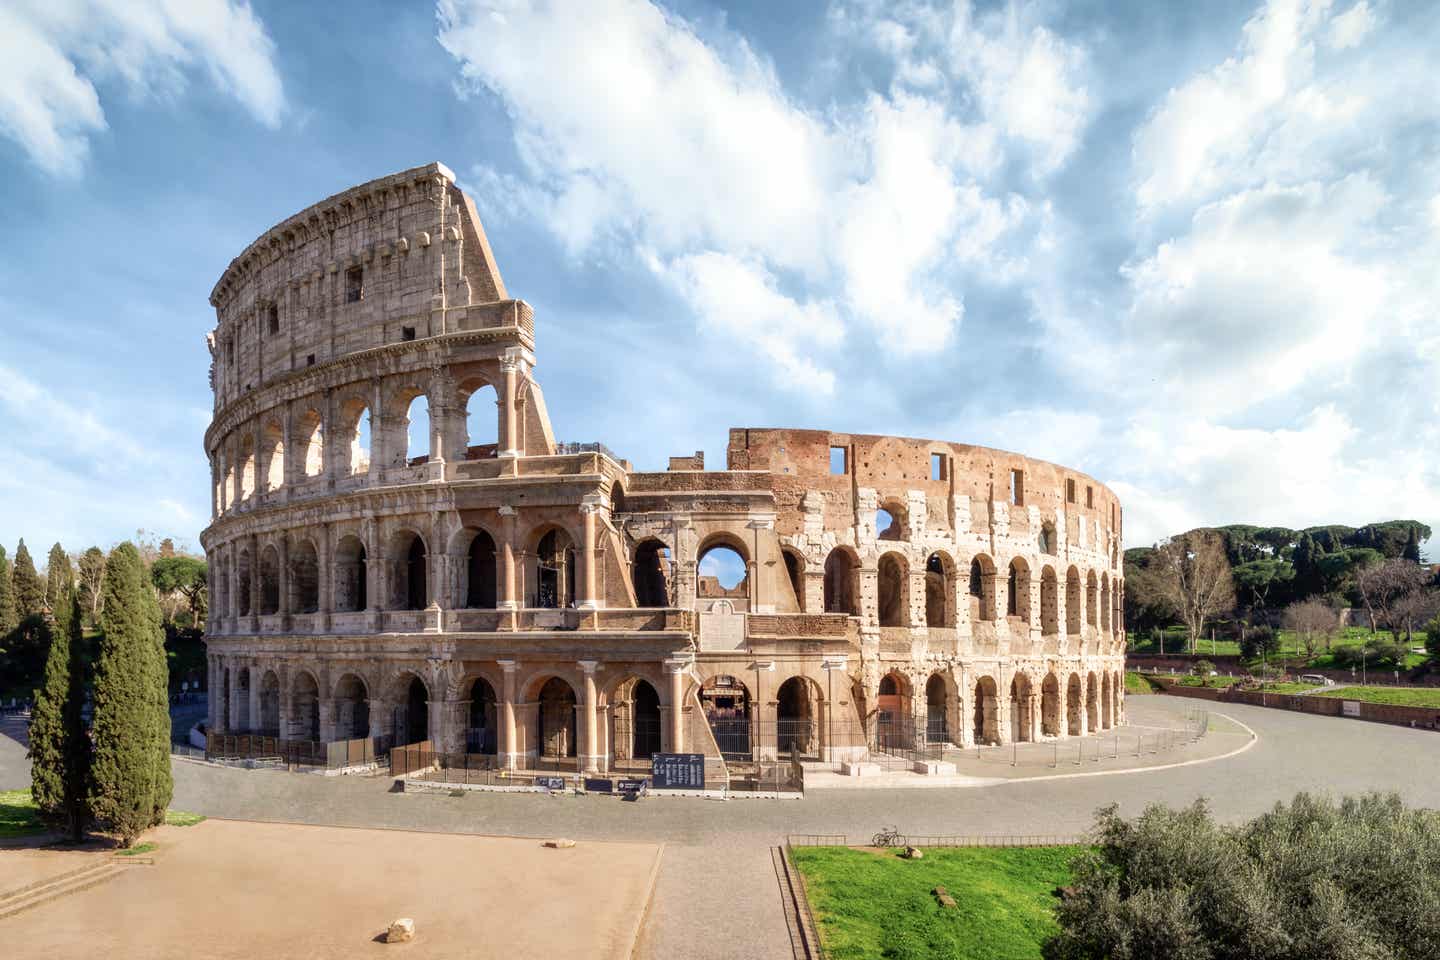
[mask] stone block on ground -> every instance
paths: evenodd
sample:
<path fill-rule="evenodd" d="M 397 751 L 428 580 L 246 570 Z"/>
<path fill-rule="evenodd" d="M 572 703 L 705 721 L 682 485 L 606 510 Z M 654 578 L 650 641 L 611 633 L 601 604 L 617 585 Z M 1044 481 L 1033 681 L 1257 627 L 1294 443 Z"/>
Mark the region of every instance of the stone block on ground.
<path fill-rule="evenodd" d="M 843 763 L 841 767 L 842 776 L 857 777 L 876 776 L 882 772 L 879 764 L 868 762 L 852 761 Z"/>
<path fill-rule="evenodd" d="M 932 893 L 942 907 L 956 907 L 958 902 L 949 894 L 947 889 L 943 886 L 937 886 L 932 891 Z"/>
<path fill-rule="evenodd" d="M 386 943 L 401 943 L 413 940 L 415 933 L 415 924 L 412 918 L 400 918 L 395 920 L 390 924 L 386 934 Z"/>
<path fill-rule="evenodd" d="M 566 838 L 556 838 L 544 842 L 544 846 L 549 848 L 562 849 L 572 848 L 576 845 L 574 840 Z"/>
<path fill-rule="evenodd" d="M 943 761 L 937 761 L 915 760 L 912 767 L 913 772 L 924 775 L 941 776 L 952 776 L 957 774 L 957 767 L 953 762 Z"/>

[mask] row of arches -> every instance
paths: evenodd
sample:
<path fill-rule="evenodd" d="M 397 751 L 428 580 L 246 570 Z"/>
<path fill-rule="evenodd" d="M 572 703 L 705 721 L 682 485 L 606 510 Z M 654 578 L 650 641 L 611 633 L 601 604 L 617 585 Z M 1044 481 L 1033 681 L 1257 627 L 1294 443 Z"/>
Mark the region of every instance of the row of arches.
<path fill-rule="evenodd" d="M 414 465 L 432 459 L 443 449 L 451 459 L 472 459 L 496 454 L 498 448 L 500 399 L 496 388 L 484 377 L 474 374 L 460 378 L 454 386 L 456 416 L 431 419 L 432 402 L 429 387 L 409 379 L 385 394 L 384 409 L 404 411 L 400 416 L 376 417 L 371 399 L 357 392 L 338 401 L 328 419 L 320 406 L 305 406 L 292 420 L 288 446 L 283 419 L 274 415 L 261 419 L 258 428 L 238 432 L 233 443 L 222 445 L 215 460 L 215 513 L 222 513 L 238 503 L 282 489 L 288 481 L 318 477 L 328 471 L 337 478 L 366 475 L 382 450 L 390 466 Z"/>
<path fill-rule="evenodd" d="M 358 535 L 346 533 L 336 541 L 333 553 L 333 612 L 358 612 L 374 609 L 423 610 L 438 599 L 430 549 L 423 534 L 404 528 L 387 538 L 383 554 L 376 562 Z M 259 546 L 256 554 L 247 546 L 239 547 L 232 560 L 226 555 L 214 561 L 213 589 L 217 595 L 216 608 L 224 615 L 233 608 L 234 616 L 317 613 L 322 607 L 322 569 L 315 539 L 299 536 L 292 541 L 285 561 L 276 542 Z M 527 607 L 567 608 L 576 602 L 577 553 L 572 533 L 552 524 L 532 530 L 519 554 L 527 572 Z M 498 605 L 500 590 L 500 550 L 493 536 L 483 529 L 465 528 L 451 539 L 455 591 L 449 602 L 460 608 L 493 609 Z M 375 562 L 385 564 L 385 596 L 372 596 Z"/>

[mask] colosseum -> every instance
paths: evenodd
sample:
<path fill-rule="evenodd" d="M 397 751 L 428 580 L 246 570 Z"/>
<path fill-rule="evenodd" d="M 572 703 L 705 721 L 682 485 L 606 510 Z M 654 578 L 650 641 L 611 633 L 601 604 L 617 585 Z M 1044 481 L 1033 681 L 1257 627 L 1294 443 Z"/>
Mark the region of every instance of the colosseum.
<path fill-rule="evenodd" d="M 557 441 L 538 379 L 533 309 L 507 292 L 474 205 L 445 166 L 433 163 L 356 186 L 298 213 L 263 234 L 226 268 L 210 296 L 219 321 L 209 337 L 215 415 L 204 439 L 212 470 L 213 521 L 202 535 L 213 595 L 207 628 L 211 729 L 317 742 L 371 738 L 489 756 L 499 769 L 625 770 L 659 752 L 705 754 L 706 770 L 795 756 L 846 765 L 924 744 L 948 749 L 1081 736 L 1117 725 L 1123 719 L 1122 511 L 1114 493 L 1083 473 L 999 450 L 941 441 L 792 429 L 730 429 L 725 469 L 706 469 L 703 453 L 671 458 L 665 472 L 642 472 L 600 443 Z"/>

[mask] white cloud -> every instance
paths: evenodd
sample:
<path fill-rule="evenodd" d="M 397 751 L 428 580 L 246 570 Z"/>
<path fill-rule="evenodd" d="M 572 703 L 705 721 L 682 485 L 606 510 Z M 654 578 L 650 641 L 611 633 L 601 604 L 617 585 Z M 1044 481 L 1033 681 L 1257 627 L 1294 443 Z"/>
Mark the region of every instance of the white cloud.
<path fill-rule="evenodd" d="M 1341 50 L 1356 46 L 1376 27 L 1376 17 L 1366 0 L 1361 0 L 1343 14 L 1336 16 L 1331 22 L 1327 41 L 1331 47 Z"/>
<path fill-rule="evenodd" d="M 107 128 L 96 85 L 111 79 L 119 79 L 134 97 L 166 99 L 184 90 L 188 70 L 203 69 L 213 83 L 239 101 L 258 120 L 273 128 L 286 108 L 281 81 L 274 63 L 274 45 L 248 3 L 238 0 L 20 0 L 0 10 L 0 133 L 17 142 L 35 164 L 53 175 L 76 176 L 82 171 L 91 135 Z"/>

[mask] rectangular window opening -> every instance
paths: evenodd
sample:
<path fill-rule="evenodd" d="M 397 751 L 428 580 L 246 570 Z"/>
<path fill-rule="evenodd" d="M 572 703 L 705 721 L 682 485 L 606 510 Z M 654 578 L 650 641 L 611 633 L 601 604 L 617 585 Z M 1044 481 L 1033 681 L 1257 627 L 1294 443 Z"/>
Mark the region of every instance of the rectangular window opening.
<path fill-rule="evenodd" d="M 1094 506 L 1093 487 L 1087 485 L 1086 492 L 1086 504 L 1087 508 L 1093 508 Z"/>
<path fill-rule="evenodd" d="M 407 326 L 402 328 L 402 340 L 407 342 L 416 340 L 416 328 Z"/>
<path fill-rule="evenodd" d="M 1010 504 L 1018 506 L 1024 506 L 1024 490 L 1023 471 L 1018 469 L 1012 469 L 1010 472 Z"/>
<path fill-rule="evenodd" d="M 360 302 L 363 296 L 363 267 L 355 266 L 347 269 L 345 273 L 346 295 L 346 303 Z"/>
<path fill-rule="evenodd" d="M 830 475 L 845 475 L 848 471 L 848 460 L 846 447 L 842 446 L 832 446 L 830 449 Z"/>
<path fill-rule="evenodd" d="M 1075 480 L 1066 478 L 1066 499 L 1067 503 L 1076 503 L 1076 491 Z"/>
<path fill-rule="evenodd" d="M 268 305 L 266 311 L 268 332 L 271 336 L 280 333 L 280 325 L 278 305 L 273 303 Z"/>
<path fill-rule="evenodd" d="M 313 366 L 316 361 L 316 356 L 313 354 L 309 354 L 307 357 L 307 366 Z"/>
<path fill-rule="evenodd" d="M 931 480 L 939 481 L 943 481 L 948 479 L 947 461 L 945 455 L 940 453 L 931 453 Z"/>

